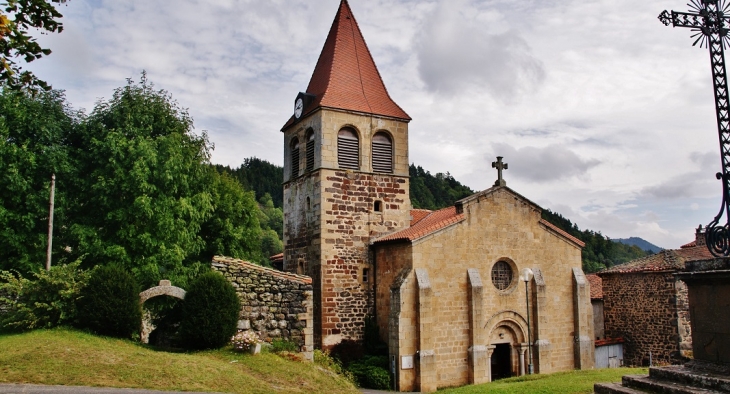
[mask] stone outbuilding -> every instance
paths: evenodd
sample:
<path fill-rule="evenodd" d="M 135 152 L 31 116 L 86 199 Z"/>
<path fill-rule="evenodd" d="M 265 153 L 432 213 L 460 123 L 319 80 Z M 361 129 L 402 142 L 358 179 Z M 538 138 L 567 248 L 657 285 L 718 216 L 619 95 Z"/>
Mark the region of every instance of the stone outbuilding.
<path fill-rule="evenodd" d="M 612 267 L 597 274 L 602 278 L 605 337 L 624 338 L 624 361 L 626 365 L 642 366 L 681 363 L 692 357 L 692 337 L 686 284 L 674 275 L 685 268 L 685 262 L 707 259 L 712 257 L 704 242 L 704 234 L 699 230 L 696 235 L 696 240 L 675 250 L 665 250 L 655 254 Z"/>

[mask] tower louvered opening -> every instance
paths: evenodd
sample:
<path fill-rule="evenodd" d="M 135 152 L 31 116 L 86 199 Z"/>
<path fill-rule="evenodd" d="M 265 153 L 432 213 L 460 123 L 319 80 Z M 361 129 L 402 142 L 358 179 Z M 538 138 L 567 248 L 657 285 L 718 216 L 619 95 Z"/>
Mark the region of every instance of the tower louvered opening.
<path fill-rule="evenodd" d="M 295 178 L 299 176 L 299 167 L 300 169 L 299 161 L 300 157 L 299 148 L 299 143 L 297 138 L 294 138 L 291 143 L 291 179 Z"/>
<path fill-rule="evenodd" d="M 376 172 L 393 173 L 393 166 L 392 142 L 387 133 L 380 133 L 376 133 L 372 141 L 372 163 L 373 171 Z"/>
<path fill-rule="evenodd" d="M 306 166 L 305 171 L 310 171 L 314 169 L 314 155 L 315 149 L 314 132 L 310 129 L 307 134 L 306 151 Z"/>
<path fill-rule="evenodd" d="M 347 169 L 359 169 L 359 141 L 356 132 L 349 128 L 341 129 L 338 134 L 338 164 L 340 168 Z"/>

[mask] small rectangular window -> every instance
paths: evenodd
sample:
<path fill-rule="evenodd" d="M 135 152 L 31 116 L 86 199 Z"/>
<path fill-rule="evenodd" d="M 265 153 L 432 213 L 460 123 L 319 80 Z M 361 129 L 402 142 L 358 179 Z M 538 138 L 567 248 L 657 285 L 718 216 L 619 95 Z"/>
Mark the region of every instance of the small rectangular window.
<path fill-rule="evenodd" d="M 364 268 L 362 272 L 362 282 L 364 283 L 368 283 L 369 281 L 369 268 Z"/>
<path fill-rule="evenodd" d="M 374 204 L 374 211 L 377 212 L 382 212 L 383 210 L 383 205 L 381 201 L 375 201 Z"/>

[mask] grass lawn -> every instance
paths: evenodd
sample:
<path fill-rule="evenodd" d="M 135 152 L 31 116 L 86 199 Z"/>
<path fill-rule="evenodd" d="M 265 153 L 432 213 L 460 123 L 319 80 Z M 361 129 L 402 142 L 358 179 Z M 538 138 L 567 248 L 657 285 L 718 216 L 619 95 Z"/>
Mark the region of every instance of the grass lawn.
<path fill-rule="evenodd" d="M 68 329 L 51 329 L 11 335 L 0 335 L 0 383 L 30 383 L 56 385 L 73 385 L 139 388 L 162 390 L 227 392 L 242 393 L 358 393 L 357 389 L 345 379 L 313 363 L 291 361 L 277 355 L 264 353 L 256 356 L 234 353 L 229 350 L 223 350 L 187 353 L 172 353 L 153 350 L 129 341 L 99 337 Z"/>
<path fill-rule="evenodd" d="M 357 389 L 345 379 L 316 364 L 292 361 L 276 355 L 264 353 L 256 356 L 235 353 L 225 350 L 185 353 L 173 353 L 157 351 L 129 341 L 99 337 L 69 329 L 34 330 L 25 334 L 0 335 L 0 383 L 33 383 L 37 384 L 140 388 L 160 390 L 226 392 L 243 393 L 316 393 L 337 394 L 358 393 Z M 512 378 L 486 384 L 439 390 L 442 394 L 464 394 L 477 393 L 496 394 L 591 393 L 595 382 L 619 381 L 624 374 L 648 374 L 647 368 L 621 368 L 584 371 L 577 371 Z"/>
<path fill-rule="evenodd" d="M 458 388 L 439 390 L 439 394 L 470 394 L 474 393 L 487 394 L 554 394 L 592 393 L 594 383 L 601 382 L 620 382 L 623 375 L 632 374 L 648 374 L 648 368 L 615 368 L 613 369 L 605 369 L 563 372 L 543 375 L 534 375 L 510 378 L 480 385 L 467 386 Z"/>

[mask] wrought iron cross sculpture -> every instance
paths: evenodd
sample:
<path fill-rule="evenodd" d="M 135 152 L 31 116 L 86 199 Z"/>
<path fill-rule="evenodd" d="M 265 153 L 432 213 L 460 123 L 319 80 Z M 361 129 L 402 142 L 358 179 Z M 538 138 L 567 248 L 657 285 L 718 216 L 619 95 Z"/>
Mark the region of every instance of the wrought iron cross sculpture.
<path fill-rule="evenodd" d="M 723 180 L 723 201 L 719 213 L 706 228 L 705 235 L 706 243 L 709 250 L 715 257 L 725 257 L 730 255 L 730 108 L 728 100 L 728 86 L 726 69 L 724 57 L 724 47 L 728 42 L 728 29 L 730 25 L 730 17 L 726 16 L 730 4 L 723 0 L 690 0 L 689 7 L 693 10 L 689 12 L 663 11 L 659 16 L 659 20 L 667 27 L 670 23 L 675 27 L 688 27 L 695 33 L 690 36 L 696 38 L 692 45 L 708 46 L 710 52 L 717 120 L 722 162 L 722 172 L 716 174 L 717 179 Z M 725 211 L 727 218 L 726 225 L 718 224 Z"/>

